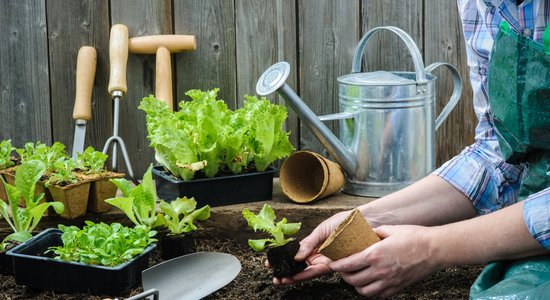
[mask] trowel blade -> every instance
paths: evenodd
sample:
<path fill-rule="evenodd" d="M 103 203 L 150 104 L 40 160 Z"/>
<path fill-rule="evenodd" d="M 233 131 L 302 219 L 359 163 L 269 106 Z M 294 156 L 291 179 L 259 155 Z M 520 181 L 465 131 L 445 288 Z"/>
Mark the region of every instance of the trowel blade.
<path fill-rule="evenodd" d="M 83 152 L 84 148 L 86 129 L 86 121 L 82 120 L 77 120 L 75 127 L 75 131 L 74 136 L 72 152 L 72 158 L 75 159 L 77 158 L 77 154 Z"/>
<path fill-rule="evenodd" d="M 241 265 L 238 259 L 234 256 L 226 253 L 210 252 L 197 252 L 168 260 L 143 271 L 142 276 L 142 280 L 143 290 L 157 289 L 161 300 L 200 299 L 214 292 L 228 284 L 240 273 Z"/>

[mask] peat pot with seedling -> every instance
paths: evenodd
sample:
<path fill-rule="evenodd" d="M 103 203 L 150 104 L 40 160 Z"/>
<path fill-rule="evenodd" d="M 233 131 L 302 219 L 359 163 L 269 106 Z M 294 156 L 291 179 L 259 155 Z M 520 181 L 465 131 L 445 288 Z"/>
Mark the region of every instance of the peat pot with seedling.
<path fill-rule="evenodd" d="M 243 216 L 247 221 L 248 225 L 255 231 L 259 230 L 272 236 L 271 238 L 259 239 L 249 239 L 247 244 L 255 251 L 260 252 L 267 248 L 267 255 L 269 262 L 273 269 L 274 276 L 278 278 L 287 277 L 291 276 L 305 269 L 308 265 L 303 261 L 295 261 L 294 257 L 299 249 L 299 244 L 297 239 L 285 237 L 296 234 L 301 227 L 301 223 L 287 223 L 286 218 L 282 218 L 279 222 L 275 223 L 276 215 L 270 205 L 265 204 L 257 215 L 245 208 L 242 212 Z"/>
<path fill-rule="evenodd" d="M 270 166 L 274 161 L 287 157 L 294 149 L 288 138 L 289 133 L 283 130 L 283 124 L 287 116 L 287 109 L 283 106 L 273 104 L 265 98 L 260 99 L 255 96 L 245 96 L 243 107 L 231 111 L 223 100 L 217 99 L 218 88 L 209 91 L 191 90 L 186 93 L 192 100 L 179 102 L 179 110 L 175 112 L 164 102 L 153 97 L 145 97 L 138 108 L 146 112 L 147 129 L 151 147 L 155 149 L 155 159 L 160 165 L 153 169 L 159 197 L 165 199 L 175 199 L 179 197 L 194 197 L 199 206 L 205 205 L 216 206 L 238 203 L 267 200 L 272 199 L 273 179 L 275 169 Z"/>

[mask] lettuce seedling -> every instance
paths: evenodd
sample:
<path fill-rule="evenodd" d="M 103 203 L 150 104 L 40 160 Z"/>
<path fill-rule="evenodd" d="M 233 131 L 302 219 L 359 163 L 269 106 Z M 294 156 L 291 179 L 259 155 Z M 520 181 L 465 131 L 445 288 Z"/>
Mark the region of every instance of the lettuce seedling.
<path fill-rule="evenodd" d="M 182 197 L 184 198 L 177 198 L 169 203 L 162 200 L 160 202 L 160 209 L 163 213 L 162 217 L 158 218 L 154 226 L 162 226 L 167 228 L 169 232 L 169 235 L 175 235 L 188 233 L 197 229 L 193 222 L 194 220 L 198 220 L 202 221 L 208 219 L 210 216 L 210 206 L 206 205 L 199 209 L 196 209 L 197 202 L 192 198 Z"/>
<path fill-rule="evenodd" d="M 43 162 L 36 160 L 31 160 L 23 163 L 17 168 L 15 178 L 15 186 L 10 185 L 2 179 L 6 190 L 7 198 L 7 203 L 0 200 L 0 212 L 9 225 L 12 229 L 13 233 L 7 236 L 2 242 L 0 246 L 0 251 L 4 251 L 10 242 L 24 242 L 32 237 L 32 231 L 38 224 L 44 214 L 49 207 L 53 207 L 56 213 L 61 214 L 64 210 L 64 205 L 59 202 L 46 202 L 40 203 L 44 196 L 44 193 L 35 194 L 36 184 L 44 173 L 46 168 Z M 20 199 L 23 198 L 25 203 L 25 207 L 19 207 Z"/>
<path fill-rule="evenodd" d="M 108 155 L 96 150 L 91 146 L 88 146 L 83 153 L 78 153 L 77 162 L 77 167 L 86 172 L 86 174 L 99 174 L 106 171 L 105 167 L 105 163 L 108 157 Z"/>
<path fill-rule="evenodd" d="M 15 164 L 12 159 L 11 154 L 14 149 L 11 144 L 11 140 L 4 140 L 0 142 L 0 170 L 2 170 L 10 167 L 14 165 Z"/>
<path fill-rule="evenodd" d="M 118 223 L 104 224 L 106 223 L 96 223 L 89 221 L 85 221 L 85 226 L 81 229 L 75 226 L 66 226 L 61 224 L 57 226 L 62 232 L 61 240 L 63 245 L 50 247 L 47 252 L 52 252 L 56 254 L 55 258 L 58 259 L 83 263 L 113 267 L 125 262 L 142 253 L 146 247 L 157 240 L 153 238 L 157 232 L 150 231 L 144 226 L 136 226 L 132 228 L 126 227 Z"/>
<path fill-rule="evenodd" d="M 124 196 L 106 199 L 105 202 L 110 204 L 122 210 L 131 221 L 136 225 L 143 225 L 149 230 L 153 227 L 158 218 L 156 212 L 156 201 L 157 197 L 156 190 L 152 177 L 152 165 L 150 165 L 139 185 L 135 186 L 129 181 L 123 178 L 110 179 L 120 190 Z"/>
<path fill-rule="evenodd" d="M 257 215 L 251 212 L 246 207 L 242 212 L 243 217 L 247 220 L 248 226 L 254 229 L 254 231 L 260 230 L 271 235 L 273 238 L 261 239 L 249 239 L 248 242 L 249 246 L 255 251 L 262 252 L 266 246 L 272 248 L 282 246 L 293 240 L 293 238 L 285 238 L 285 236 L 290 236 L 296 234 L 301 227 L 301 223 L 287 223 L 286 217 L 275 224 L 276 215 L 270 205 L 265 204 L 261 210 Z"/>

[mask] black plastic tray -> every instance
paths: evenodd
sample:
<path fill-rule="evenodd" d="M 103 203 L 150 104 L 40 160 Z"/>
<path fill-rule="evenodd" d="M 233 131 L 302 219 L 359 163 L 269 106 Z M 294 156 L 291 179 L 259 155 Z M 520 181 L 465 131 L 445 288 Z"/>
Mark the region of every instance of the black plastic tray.
<path fill-rule="evenodd" d="M 62 232 L 54 227 L 40 233 L 28 241 L 9 250 L 6 254 L 13 258 L 13 269 L 16 283 L 28 287 L 66 292 L 87 292 L 98 295 L 118 295 L 127 291 L 141 282 L 141 272 L 148 267 L 150 252 L 155 248 L 156 244 L 149 245 L 142 254 L 129 261 L 114 267 L 91 265 L 54 259 L 44 254 L 48 247 L 62 245 L 61 238 Z"/>
<path fill-rule="evenodd" d="M 156 166 L 151 170 L 156 183 L 157 195 L 160 198 L 168 202 L 174 200 L 178 197 L 194 197 L 199 208 L 205 205 L 210 205 L 211 207 L 259 201 L 272 200 L 274 168 L 269 168 L 262 172 L 258 172 L 227 176 L 219 177 L 194 179 L 189 181 L 178 180 L 165 171 L 162 166 Z"/>

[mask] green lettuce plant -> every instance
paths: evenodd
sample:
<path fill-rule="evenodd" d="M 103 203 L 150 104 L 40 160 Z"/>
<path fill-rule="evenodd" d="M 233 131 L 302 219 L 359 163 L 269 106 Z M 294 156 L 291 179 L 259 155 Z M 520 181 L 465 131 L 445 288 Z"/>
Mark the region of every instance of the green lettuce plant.
<path fill-rule="evenodd" d="M 243 170 L 254 167 L 257 171 L 263 171 L 276 160 L 288 156 L 294 149 L 288 139 L 289 132 L 283 131 L 283 124 L 287 116 L 287 109 L 283 106 L 273 104 L 265 98 L 258 99 L 254 96 L 246 96 L 243 107 L 233 111 L 229 109 L 223 100 L 217 99 L 218 88 L 209 91 L 191 90 L 186 93 L 192 101 L 180 101 L 178 112 L 173 112 L 168 105 L 152 96 L 142 99 L 139 108 L 146 112 L 146 121 L 150 146 L 155 149 L 155 158 L 161 165 L 175 176 L 187 180 L 193 179 L 197 171 L 209 178 L 221 173 L 228 172 L 239 175 Z"/>
<path fill-rule="evenodd" d="M 282 218 L 279 222 L 275 222 L 276 216 L 274 211 L 270 205 L 265 204 L 257 215 L 245 208 L 242 212 L 243 217 L 247 220 L 248 226 L 256 231 L 259 230 L 268 234 L 272 237 L 271 238 L 259 239 L 249 239 L 248 242 L 249 246 L 255 251 L 259 252 L 264 250 L 266 246 L 272 248 L 282 246 L 293 240 L 293 238 L 286 238 L 286 236 L 291 236 L 297 233 L 301 227 L 301 223 L 287 223 L 287 218 Z"/>
<path fill-rule="evenodd" d="M 206 220 L 210 217 L 210 206 L 206 205 L 199 209 L 196 209 L 197 202 L 192 198 L 182 197 L 184 198 L 177 198 L 170 202 L 160 201 L 160 209 L 162 212 L 162 217 L 159 217 L 155 226 L 160 226 L 164 227 L 169 231 L 169 235 L 176 235 L 188 233 L 197 229 L 193 222 L 193 221 L 197 220 L 201 221 Z"/>
<path fill-rule="evenodd" d="M 4 251 L 9 244 L 13 242 L 24 242 L 32 237 L 32 230 L 37 226 L 45 212 L 49 207 L 53 207 L 56 213 L 61 214 L 64 210 L 64 205 L 59 202 L 46 202 L 40 203 L 44 196 L 43 192 L 35 195 L 36 184 L 44 173 L 46 168 L 42 162 L 37 160 L 30 160 L 23 163 L 17 168 L 15 178 L 15 186 L 9 184 L 2 180 L 6 190 L 7 198 L 7 203 L 0 200 L 0 213 L 12 229 L 13 233 L 4 238 L 0 246 L 0 251 Z M 25 207 L 18 206 L 22 197 L 25 203 Z"/>
<path fill-rule="evenodd" d="M 4 140 L 0 142 L 0 170 L 2 170 L 10 167 L 14 165 L 15 164 L 12 159 L 11 154 L 14 149 L 11 144 L 11 140 L 7 139 L 9 140 Z"/>
<path fill-rule="evenodd" d="M 144 252 L 145 248 L 157 240 L 154 237 L 157 232 L 148 230 L 144 225 L 136 226 L 132 228 L 126 227 L 118 223 L 107 224 L 103 223 L 96 223 L 89 221 L 85 221 L 85 226 L 81 229 L 75 226 L 66 226 L 61 224 L 57 226 L 62 232 L 62 245 L 49 248 L 48 252 L 54 252 L 56 259 L 113 267 L 130 260 L 136 256 Z"/>
<path fill-rule="evenodd" d="M 153 228 L 158 219 L 156 211 L 156 189 L 152 177 L 152 166 L 149 166 L 140 184 L 135 186 L 129 181 L 123 178 L 110 179 L 110 181 L 114 183 L 122 193 L 124 197 L 118 197 L 106 199 L 105 202 L 110 204 L 122 210 L 131 221 L 137 226 L 144 226 L 149 230 Z"/>
<path fill-rule="evenodd" d="M 99 151 L 96 151 L 92 146 L 88 146 L 83 153 L 77 153 L 77 159 L 76 166 L 87 174 L 98 174 L 106 172 L 105 163 L 108 157 L 109 156 Z"/>

